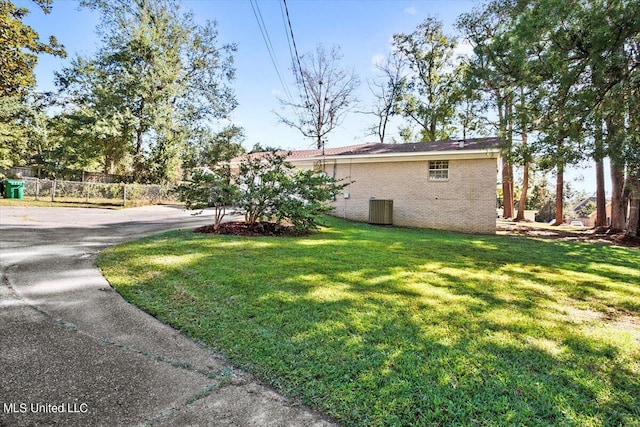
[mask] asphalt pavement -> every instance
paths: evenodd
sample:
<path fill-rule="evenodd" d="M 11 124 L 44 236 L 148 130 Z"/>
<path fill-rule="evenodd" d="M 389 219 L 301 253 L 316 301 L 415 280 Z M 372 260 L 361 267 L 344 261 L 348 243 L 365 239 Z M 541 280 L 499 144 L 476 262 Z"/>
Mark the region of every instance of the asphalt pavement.
<path fill-rule="evenodd" d="M 155 206 L 117 210 L 70 208 L 0 207 L 0 426 L 62 425 L 69 426 L 103 426 L 157 425 L 166 426 L 333 426 L 327 418 L 269 389 L 249 374 L 238 369 L 207 347 L 192 340 L 126 302 L 110 286 L 94 265 L 97 253 L 108 246 L 169 229 L 190 228 L 213 222 L 207 213 L 195 217 L 178 206 Z"/>

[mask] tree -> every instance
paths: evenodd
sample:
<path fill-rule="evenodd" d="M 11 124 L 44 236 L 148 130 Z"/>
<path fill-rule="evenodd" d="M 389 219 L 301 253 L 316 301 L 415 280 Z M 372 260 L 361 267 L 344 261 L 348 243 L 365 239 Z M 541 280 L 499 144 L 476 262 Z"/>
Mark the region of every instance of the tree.
<path fill-rule="evenodd" d="M 481 82 L 477 79 L 468 63 L 463 62 L 457 66 L 454 72 L 456 81 L 454 91 L 457 108 L 456 117 L 462 133 L 462 139 L 466 140 L 470 134 L 486 134 L 485 125 L 487 124 L 486 113 L 487 107 L 482 95 Z"/>
<path fill-rule="evenodd" d="M 32 111 L 30 101 L 27 97 L 36 82 L 33 71 L 37 62 L 38 54 L 46 53 L 62 57 L 66 55 L 64 47 L 58 43 L 55 37 L 51 36 L 48 43 L 42 42 L 37 32 L 32 28 L 23 23 L 23 19 L 29 12 L 28 8 L 16 6 L 12 1 L 4 0 L 0 2 L 0 168 L 8 168 L 21 162 L 30 155 L 28 135 L 30 128 L 25 122 L 24 114 Z M 47 15 L 51 10 L 51 0 L 34 0 L 35 4 Z"/>
<path fill-rule="evenodd" d="M 545 0 L 533 3 L 531 7 L 524 9 L 521 20 L 526 26 L 536 29 L 530 40 L 539 40 L 535 45 L 543 85 L 549 88 L 550 97 L 546 107 L 544 128 L 552 128 L 559 139 L 551 143 L 556 145 L 556 159 L 567 164 L 583 158 L 580 154 L 586 152 L 595 160 L 598 167 L 598 195 L 599 225 L 604 223 L 604 184 L 601 162 L 606 151 L 611 160 L 612 192 L 612 228 L 621 230 L 625 227 L 627 186 L 625 180 L 632 170 L 633 158 L 626 155 L 633 144 L 627 135 L 634 135 L 632 114 L 628 113 L 638 101 L 633 94 L 633 77 L 638 71 L 638 58 L 632 47 L 640 32 L 640 22 L 637 18 L 640 8 L 639 2 L 593 0 L 582 2 L 568 2 L 557 0 Z M 585 150 L 590 138 L 592 142 L 592 149 Z M 550 18 L 541 20 L 540 16 L 546 16 Z M 567 143 L 559 144 L 563 138 Z"/>
<path fill-rule="evenodd" d="M 26 106 L 22 98 L 15 97 L 0 97 L 0 169 L 9 168 L 16 164 L 26 155 L 27 149 L 27 141 L 25 137 L 26 129 L 21 122 L 21 118 Z"/>
<path fill-rule="evenodd" d="M 296 77 L 296 84 L 298 91 L 298 99 L 294 100 L 280 99 L 281 107 L 291 110 L 292 116 L 276 113 L 281 122 L 300 131 L 305 137 L 313 138 L 318 149 L 324 149 L 325 138 L 329 133 L 341 124 L 344 117 L 357 101 L 355 91 L 360 82 L 355 72 L 341 68 L 340 61 L 343 57 L 338 46 L 333 46 L 329 51 L 321 45 L 317 45 L 315 52 L 301 56 L 300 64 L 293 63 L 293 70 Z"/>
<path fill-rule="evenodd" d="M 376 68 L 382 73 L 383 82 L 368 81 L 369 88 L 375 99 L 375 103 L 370 111 L 366 111 L 363 113 L 375 116 L 377 120 L 375 124 L 370 127 L 367 135 L 376 135 L 381 143 L 384 143 L 387 132 L 387 127 L 392 116 L 398 114 L 397 107 L 398 103 L 406 85 L 406 79 L 403 72 L 402 63 L 398 56 L 392 53 L 388 55 L 384 63 L 380 63 L 376 64 Z"/>
<path fill-rule="evenodd" d="M 442 33 L 442 23 L 433 18 L 429 17 L 410 34 L 397 33 L 393 37 L 393 48 L 400 59 L 410 72 L 407 78 L 407 84 L 398 108 L 404 116 L 420 126 L 421 136 L 421 141 L 434 141 L 448 138 L 452 130 L 452 122 L 455 115 L 454 94 L 454 77 L 452 60 L 456 41 Z"/>
<path fill-rule="evenodd" d="M 242 155 L 245 151 L 241 143 L 245 138 L 243 129 L 234 125 L 230 125 L 217 132 L 208 132 L 204 135 L 198 138 L 198 144 L 194 146 L 193 159 L 191 159 L 192 166 L 206 166 L 213 168 L 221 162 L 228 161 L 235 157 Z"/>
<path fill-rule="evenodd" d="M 71 112 L 82 116 L 83 120 L 92 124 L 89 128 L 90 137 L 108 146 L 119 144 L 117 151 L 131 156 L 135 181 L 168 181 L 177 179 L 180 172 L 180 165 L 189 147 L 197 143 L 194 137 L 202 136 L 215 120 L 226 119 L 237 103 L 228 84 L 234 77 L 232 55 L 236 49 L 234 45 L 218 45 L 216 22 L 208 22 L 203 25 L 196 24 L 191 13 L 181 11 L 179 3 L 174 0 L 138 0 L 131 2 L 113 0 L 109 1 L 86 1 L 82 3 L 101 11 L 102 20 L 100 31 L 102 45 L 94 59 L 77 58 L 69 68 L 58 74 L 58 87 L 69 98 Z"/>
<path fill-rule="evenodd" d="M 639 64 L 640 2 L 626 0 L 612 1 L 600 0 L 571 1 L 559 0 L 493 0 L 485 8 L 463 16 L 459 22 L 474 46 L 475 56 L 471 66 L 479 80 L 493 92 L 499 119 L 499 136 L 505 138 L 504 162 L 518 161 L 520 151 L 525 155 L 531 148 L 540 165 L 555 170 L 556 180 L 555 215 L 557 224 L 563 223 L 564 171 L 566 166 L 590 158 L 597 163 L 597 200 L 598 224 L 603 225 L 605 220 L 604 178 L 603 159 L 608 156 L 611 160 L 612 194 L 612 229 L 622 230 L 625 226 L 627 204 L 633 193 L 639 195 L 637 173 L 638 157 L 634 154 L 638 145 Z M 538 136 L 532 147 L 527 144 L 527 150 L 514 150 L 512 134 L 519 129 L 524 143 L 531 130 Z M 626 226 L 629 233 L 637 232 L 636 219 Z M 524 114 L 530 116 L 532 120 L 522 120 Z M 506 213 L 507 191 L 504 187 Z M 503 184 L 510 179 L 503 177 Z M 503 171 L 509 170 L 503 163 Z"/>
<path fill-rule="evenodd" d="M 25 95 L 29 88 L 33 87 L 36 83 L 33 71 L 37 61 L 37 54 L 46 53 L 62 57 L 66 55 L 64 47 L 58 43 L 54 36 L 50 36 L 48 43 L 43 43 L 35 30 L 21 21 L 30 11 L 23 7 L 17 7 L 12 1 L 4 0 L 0 4 L 0 98 Z M 33 0 L 42 10 L 47 15 L 51 10 L 51 0 Z"/>
<path fill-rule="evenodd" d="M 464 33 L 474 50 L 474 55 L 467 66 L 467 79 L 472 81 L 474 86 L 480 88 L 486 94 L 488 107 L 494 109 L 497 119 L 494 125 L 498 135 L 503 142 L 501 160 L 503 204 L 504 217 L 509 218 L 514 216 L 513 142 L 514 106 L 514 94 L 517 87 L 513 71 L 519 70 L 523 55 L 515 49 L 521 46 L 515 43 L 515 39 L 508 32 L 514 20 L 514 11 L 510 0 L 495 0 L 483 8 L 461 16 L 458 21 L 458 26 Z"/>

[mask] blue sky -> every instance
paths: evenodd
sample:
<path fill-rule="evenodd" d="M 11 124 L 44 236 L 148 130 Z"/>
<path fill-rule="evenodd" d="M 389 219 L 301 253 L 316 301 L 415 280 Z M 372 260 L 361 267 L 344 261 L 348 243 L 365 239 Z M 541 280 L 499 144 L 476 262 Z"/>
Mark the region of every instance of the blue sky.
<path fill-rule="evenodd" d="M 481 2 L 470 0 L 287 0 L 289 11 L 298 50 L 300 54 L 312 51 L 319 42 L 326 46 L 339 45 L 344 55 L 342 66 L 355 70 L 362 82 L 357 95 L 360 101 L 359 109 L 367 109 L 373 102 L 367 84 L 367 79 L 375 79 L 374 60 L 389 53 L 392 34 L 400 32 L 409 33 L 428 16 L 434 16 L 441 20 L 448 34 L 456 35 L 455 22 L 460 14 L 470 11 Z M 245 129 L 246 136 L 245 147 L 250 148 L 256 143 L 290 149 L 313 148 L 314 141 L 305 138 L 297 131 L 279 123 L 273 111 L 281 111 L 278 97 L 284 97 L 283 89 L 264 42 L 250 0 L 182 0 L 183 8 L 193 10 L 198 21 L 214 20 L 218 22 L 220 43 L 237 43 L 239 52 L 235 55 L 236 79 L 233 84 L 239 104 L 233 115 L 233 121 Z M 85 9 L 79 9 L 77 0 L 54 0 L 52 13 L 46 16 L 28 0 L 18 0 L 17 3 L 33 11 L 25 20 L 45 39 L 54 34 L 67 50 L 67 60 L 44 55 L 40 57 L 36 72 L 39 90 L 53 90 L 53 72 L 62 69 L 76 55 L 92 55 L 98 41 L 95 30 L 99 22 L 98 14 Z M 280 0 L 254 0 L 261 14 L 275 52 L 280 72 L 290 91 L 294 91 L 292 73 L 290 69 L 291 60 Z M 365 129 L 374 123 L 371 116 L 350 112 L 341 127 L 328 135 L 327 147 L 334 147 L 375 141 L 374 137 L 365 135 Z M 576 183 L 575 187 L 594 188 L 593 170 L 574 170 L 569 175 L 570 180 L 583 175 L 585 181 Z M 398 121 L 392 125 L 391 136 L 397 136 Z M 465 52 L 465 46 L 460 46 L 460 51 Z"/>

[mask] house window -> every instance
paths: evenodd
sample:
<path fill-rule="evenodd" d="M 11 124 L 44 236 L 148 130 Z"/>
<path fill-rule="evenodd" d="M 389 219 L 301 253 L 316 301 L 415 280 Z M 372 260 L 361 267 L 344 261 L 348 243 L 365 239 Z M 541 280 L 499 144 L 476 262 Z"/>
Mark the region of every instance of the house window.
<path fill-rule="evenodd" d="M 440 160 L 438 161 L 429 161 L 429 172 L 428 179 L 430 180 L 439 181 L 448 180 L 449 176 L 449 160 Z"/>

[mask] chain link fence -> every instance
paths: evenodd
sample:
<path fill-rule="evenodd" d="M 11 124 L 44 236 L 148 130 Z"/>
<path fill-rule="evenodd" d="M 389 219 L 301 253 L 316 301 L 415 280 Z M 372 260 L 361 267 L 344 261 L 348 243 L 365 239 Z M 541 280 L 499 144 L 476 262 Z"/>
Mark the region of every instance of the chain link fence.
<path fill-rule="evenodd" d="M 82 203 L 129 206 L 170 203 L 177 203 L 178 199 L 173 186 L 112 183 L 81 182 L 32 178 L 24 177 L 24 197 L 33 199 L 65 202 L 78 202 Z"/>

